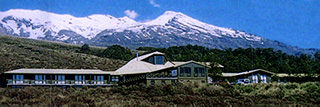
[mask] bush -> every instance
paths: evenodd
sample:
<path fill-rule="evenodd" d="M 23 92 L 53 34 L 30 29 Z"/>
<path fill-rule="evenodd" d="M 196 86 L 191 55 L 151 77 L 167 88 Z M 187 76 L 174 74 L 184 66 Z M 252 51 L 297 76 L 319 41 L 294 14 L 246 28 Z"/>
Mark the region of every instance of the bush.
<path fill-rule="evenodd" d="M 232 105 L 237 106 L 250 106 L 254 105 L 261 106 L 276 106 L 285 104 L 308 105 L 313 105 L 319 104 L 320 100 L 317 83 L 310 83 L 298 84 L 296 83 L 288 84 L 288 86 L 275 83 L 273 84 L 256 84 L 246 85 L 224 86 L 202 86 L 197 88 L 194 84 L 185 85 L 180 83 L 170 85 L 170 84 L 163 85 L 147 86 L 142 84 L 127 86 L 118 86 L 103 88 L 102 87 L 92 88 L 87 87 L 81 88 L 70 88 L 64 89 L 56 87 L 27 87 L 20 89 L 14 89 L 8 88 L 0 89 L 0 105 L 13 106 L 25 105 L 50 106 L 75 105 L 76 106 L 116 106 L 114 105 L 123 106 L 165 106 L 169 105 L 176 106 L 215 106 L 217 105 L 228 106 Z"/>

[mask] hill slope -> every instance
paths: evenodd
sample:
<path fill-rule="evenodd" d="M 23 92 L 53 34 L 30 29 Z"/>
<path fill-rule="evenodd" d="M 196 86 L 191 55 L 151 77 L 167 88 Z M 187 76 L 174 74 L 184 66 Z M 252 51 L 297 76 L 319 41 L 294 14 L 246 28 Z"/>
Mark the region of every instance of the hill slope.
<path fill-rule="evenodd" d="M 73 45 L 62 43 L 53 42 L 28 39 L 15 37 L 5 36 L 0 36 L 0 72 L 16 69 L 23 68 L 48 68 L 71 69 L 92 69 L 97 68 L 103 70 L 109 71 L 110 70 L 114 70 L 120 67 L 125 64 L 125 61 L 113 59 L 98 57 L 97 56 L 80 53 L 76 52 L 82 47 L 78 45 Z M 97 48 L 91 47 L 92 50 L 101 51 L 104 49 L 102 48 Z"/>

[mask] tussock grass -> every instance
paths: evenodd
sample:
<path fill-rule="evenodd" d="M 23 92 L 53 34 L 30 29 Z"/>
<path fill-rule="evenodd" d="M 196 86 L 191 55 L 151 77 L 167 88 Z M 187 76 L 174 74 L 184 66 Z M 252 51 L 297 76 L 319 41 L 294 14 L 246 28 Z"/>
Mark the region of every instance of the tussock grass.
<path fill-rule="evenodd" d="M 102 88 L 103 87 L 91 88 L 86 87 L 80 88 L 71 88 L 63 89 L 55 87 L 27 87 L 20 89 L 16 89 L 6 88 L 0 89 L 0 105 L 5 106 L 66 106 L 130 106 L 192 106 L 268 106 L 319 106 L 320 101 L 319 96 L 320 98 L 319 90 L 311 90 L 315 92 L 307 92 L 308 88 L 312 84 L 319 84 L 310 82 L 301 84 L 293 83 L 287 83 L 290 85 L 276 84 L 277 83 L 267 84 L 238 85 L 232 86 L 229 85 L 219 86 L 204 85 L 200 87 L 196 87 L 192 85 L 183 84 L 179 83 L 171 85 L 165 85 L 147 86 L 143 84 L 127 86 L 118 86 Z M 252 87 L 248 92 L 242 90 L 247 88 Z M 312 88 L 316 88 L 313 85 Z"/>

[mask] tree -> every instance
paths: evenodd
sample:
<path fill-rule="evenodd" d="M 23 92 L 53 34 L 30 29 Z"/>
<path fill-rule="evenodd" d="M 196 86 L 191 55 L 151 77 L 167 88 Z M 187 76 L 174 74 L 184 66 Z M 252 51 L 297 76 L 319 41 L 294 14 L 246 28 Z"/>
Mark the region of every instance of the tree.
<path fill-rule="evenodd" d="M 84 44 L 83 46 L 82 44 L 82 48 L 81 46 L 80 51 L 84 53 L 89 52 L 91 51 L 89 45 L 88 44 Z"/>
<path fill-rule="evenodd" d="M 118 59 L 126 60 L 130 60 L 133 56 L 133 54 L 132 54 L 130 49 L 122 47 L 123 46 L 117 45 L 113 45 L 109 47 L 102 52 L 101 56 L 109 58 Z"/>

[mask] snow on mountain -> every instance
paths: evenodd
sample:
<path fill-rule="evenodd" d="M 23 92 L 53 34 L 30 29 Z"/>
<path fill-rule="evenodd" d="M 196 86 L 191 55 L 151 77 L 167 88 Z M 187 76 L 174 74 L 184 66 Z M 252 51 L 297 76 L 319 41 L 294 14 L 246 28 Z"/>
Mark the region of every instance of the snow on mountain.
<path fill-rule="evenodd" d="M 180 12 L 168 11 L 157 18 L 148 22 L 141 23 L 126 17 L 118 18 L 108 15 L 104 15 L 96 14 L 85 17 L 76 17 L 66 14 L 58 14 L 37 10 L 12 9 L 4 12 L 0 12 L 0 34 L 24 37 L 35 39 L 39 39 L 63 42 L 77 44 L 82 44 L 86 43 L 91 45 L 100 46 L 109 46 L 115 44 L 121 45 L 132 48 L 136 48 L 140 46 L 161 47 L 177 46 L 189 44 L 221 49 L 242 47 L 243 48 L 253 47 L 258 48 L 272 48 L 293 54 L 297 53 L 310 52 L 312 53 L 313 51 L 290 46 L 279 42 L 266 39 L 242 31 L 220 27 L 208 24 L 192 18 Z"/>
<path fill-rule="evenodd" d="M 239 38 L 244 38 L 248 40 L 256 41 L 260 41 L 261 39 L 261 37 L 250 35 L 245 34 L 244 32 L 238 33 L 237 32 L 237 31 L 230 29 L 219 27 L 213 25 L 207 24 L 192 18 L 180 12 L 168 11 L 162 15 L 154 20 L 153 20 L 144 24 L 149 25 L 159 25 L 164 26 L 172 21 L 178 21 L 179 23 L 194 29 L 204 33 L 208 33 L 215 36 L 219 37 L 223 36 L 227 36 L 236 38 L 241 37 Z M 216 33 L 219 32 L 223 35 L 218 34 Z"/>
<path fill-rule="evenodd" d="M 31 28 L 32 26 L 27 27 L 22 25 L 23 26 L 18 27 L 18 23 L 11 20 L 7 22 L 2 21 L 1 24 L 7 28 L 13 30 L 14 33 L 19 35 L 21 33 L 19 32 L 22 28 L 25 32 L 29 32 L 31 33 L 29 38 L 31 38 L 35 39 L 38 37 L 44 37 L 46 32 L 42 32 L 46 29 L 51 31 L 51 35 L 56 36 L 59 31 L 64 30 L 68 30 L 76 32 L 76 33 L 81 35 L 86 38 L 90 39 L 96 36 L 97 34 L 106 29 L 110 29 L 127 28 L 127 27 L 136 25 L 141 24 L 127 17 L 120 18 L 116 18 L 112 16 L 108 15 L 93 15 L 86 17 L 76 17 L 69 15 L 63 15 L 37 10 L 27 10 L 17 9 L 13 9 L 5 12 L 0 12 L 0 19 L 11 17 L 17 20 L 24 20 L 29 22 L 34 26 L 43 26 L 37 29 Z"/>
<path fill-rule="evenodd" d="M 197 32 L 207 33 L 213 35 L 220 37 L 225 36 L 245 38 L 249 40 L 258 41 L 261 39 L 260 37 L 238 33 L 238 35 L 235 30 L 219 27 L 201 22 L 179 12 L 168 11 L 154 20 L 144 23 L 140 23 L 133 20 L 127 17 L 120 18 L 116 18 L 112 16 L 108 15 L 93 15 L 86 17 L 75 17 L 67 14 L 63 15 L 52 13 L 47 12 L 39 10 L 30 10 L 14 9 L 4 12 L 0 12 L 0 19 L 7 18 L 11 16 L 15 19 L 20 20 L 25 20 L 30 22 L 32 26 L 20 26 L 12 20 L 3 22 L 0 23 L 8 29 L 12 29 L 13 33 L 19 35 L 22 28 L 24 32 L 29 32 L 30 34 L 29 38 L 35 39 L 38 37 L 44 37 L 46 32 L 44 31 L 49 30 L 52 36 L 57 36 L 59 31 L 64 30 L 69 30 L 74 32 L 88 39 L 94 38 L 97 34 L 106 29 L 116 29 L 116 32 L 121 32 L 125 30 L 132 30 L 138 32 L 147 26 L 162 26 L 166 28 L 172 28 L 172 26 L 165 26 L 172 21 L 176 21 L 185 26 L 193 29 Z M 42 26 L 36 29 L 31 27 L 34 26 Z"/>

